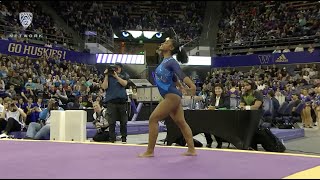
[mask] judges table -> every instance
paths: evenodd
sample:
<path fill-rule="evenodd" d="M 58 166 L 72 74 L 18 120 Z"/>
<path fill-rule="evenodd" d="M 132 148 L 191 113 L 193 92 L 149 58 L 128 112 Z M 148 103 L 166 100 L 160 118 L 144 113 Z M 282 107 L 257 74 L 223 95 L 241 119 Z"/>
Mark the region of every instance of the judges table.
<path fill-rule="evenodd" d="M 185 118 L 191 129 L 194 135 L 201 133 L 209 133 L 220 137 L 234 145 L 238 149 L 248 149 L 250 145 L 253 136 L 259 124 L 259 120 L 262 116 L 262 112 L 257 110 L 252 110 L 248 111 L 244 110 L 184 110 Z M 170 117 L 166 118 L 167 136 L 167 141 L 168 145 L 172 145 L 177 139 L 182 137 L 182 134 L 180 130 Z"/>

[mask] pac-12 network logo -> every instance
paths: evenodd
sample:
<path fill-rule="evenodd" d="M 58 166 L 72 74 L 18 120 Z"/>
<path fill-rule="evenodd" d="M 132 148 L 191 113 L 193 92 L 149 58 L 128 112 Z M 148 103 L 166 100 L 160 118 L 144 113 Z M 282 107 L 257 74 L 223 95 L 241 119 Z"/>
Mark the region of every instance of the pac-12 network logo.
<path fill-rule="evenodd" d="M 25 29 L 29 27 L 32 22 L 33 16 L 34 15 L 30 12 L 20 12 L 19 14 L 19 18 L 20 22 L 24 28 Z"/>

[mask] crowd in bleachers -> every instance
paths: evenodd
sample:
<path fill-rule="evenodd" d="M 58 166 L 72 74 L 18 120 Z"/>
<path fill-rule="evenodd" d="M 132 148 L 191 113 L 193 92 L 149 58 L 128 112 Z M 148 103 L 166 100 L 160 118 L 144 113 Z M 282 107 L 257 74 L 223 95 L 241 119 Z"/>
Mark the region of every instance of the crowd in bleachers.
<path fill-rule="evenodd" d="M 287 67 L 280 68 L 275 65 L 271 67 L 267 66 L 262 68 L 261 66 L 257 67 L 253 67 L 248 72 L 244 72 L 234 69 L 226 68 L 228 69 L 213 69 L 212 73 L 208 73 L 199 95 L 203 97 L 207 102 L 214 93 L 214 88 L 215 84 L 219 83 L 224 85 L 224 93 L 228 95 L 231 98 L 239 98 L 244 92 L 244 84 L 246 79 L 250 79 L 254 81 L 257 87 L 257 91 L 261 92 L 266 98 L 273 99 L 273 108 L 272 113 L 273 123 L 277 124 L 276 116 L 284 116 L 283 111 L 284 106 L 291 109 L 287 115 L 301 116 L 303 124 L 308 127 L 313 127 L 309 124 L 305 123 L 312 118 L 314 122 L 318 122 L 316 120 L 317 113 L 316 108 L 318 107 L 320 94 L 319 65 L 315 64 L 307 64 L 303 65 L 298 65 L 294 68 L 285 68 Z M 305 105 L 303 109 L 292 109 L 300 103 L 296 103 L 295 100 L 300 100 Z M 234 109 L 239 105 L 239 101 L 231 101 L 235 103 L 232 105 Z M 295 115 L 294 110 L 298 111 Z"/>
<path fill-rule="evenodd" d="M 68 23 L 72 28 L 82 34 L 86 31 L 96 31 L 99 35 L 110 37 L 112 30 L 141 30 L 164 31 L 171 27 L 173 27 L 179 35 L 181 40 L 190 40 L 201 35 L 202 26 L 204 15 L 205 1 L 191 2 L 186 3 L 182 2 L 154 1 L 138 2 L 131 1 L 127 2 L 122 1 L 112 2 L 93 1 L 81 2 L 76 2 L 60 1 L 57 3 L 53 3 L 52 5 L 57 11 Z"/>
<path fill-rule="evenodd" d="M 23 109 L 27 116 L 24 120 L 27 126 L 31 122 L 36 122 L 39 117 L 39 112 L 36 111 L 37 107 L 43 110 L 47 105 L 48 100 L 54 97 L 62 108 L 67 109 L 81 109 L 91 107 L 94 101 L 101 101 L 104 93 L 100 87 L 101 79 L 96 68 L 92 66 L 84 64 L 72 63 L 68 61 L 60 61 L 57 57 L 47 58 L 31 59 L 27 57 L 9 56 L 0 54 L 0 74 L 1 78 L 0 85 L 0 98 L 2 110 L 3 110 L 3 104 L 10 102 L 16 103 L 17 107 Z"/>
<path fill-rule="evenodd" d="M 219 23 L 218 43 L 226 43 L 230 46 L 240 46 L 253 45 L 255 42 L 263 40 L 270 40 L 288 38 L 297 37 L 316 36 L 314 35 L 320 36 L 320 3 L 315 1 L 306 3 L 311 4 L 303 8 L 303 5 L 307 2 L 301 2 L 299 6 L 293 6 L 287 1 L 252 1 L 248 2 L 244 1 L 240 2 L 236 1 L 224 2 L 224 6 L 221 19 Z"/>

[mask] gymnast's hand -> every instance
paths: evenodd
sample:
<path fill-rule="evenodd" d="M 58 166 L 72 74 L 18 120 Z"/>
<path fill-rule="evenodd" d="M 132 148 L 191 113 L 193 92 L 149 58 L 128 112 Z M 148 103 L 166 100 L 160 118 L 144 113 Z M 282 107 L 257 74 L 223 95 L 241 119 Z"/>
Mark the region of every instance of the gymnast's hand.
<path fill-rule="evenodd" d="M 189 96 L 195 96 L 196 94 L 196 89 L 194 88 L 185 88 L 186 91 Z"/>

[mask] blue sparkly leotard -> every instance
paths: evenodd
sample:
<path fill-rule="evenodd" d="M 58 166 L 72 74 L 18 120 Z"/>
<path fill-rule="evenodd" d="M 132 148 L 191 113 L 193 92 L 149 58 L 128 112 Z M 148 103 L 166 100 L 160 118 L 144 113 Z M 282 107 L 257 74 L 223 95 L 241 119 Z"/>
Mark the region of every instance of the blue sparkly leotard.
<path fill-rule="evenodd" d="M 160 65 L 156 68 L 155 73 L 155 81 L 158 87 L 160 93 L 163 98 L 167 93 L 172 93 L 182 97 L 182 93 L 177 89 L 175 83 L 178 77 L 182 81 L 186 76 L 182 71 L 179 64 L 177 62 L 173 57 L 168 57 L 170 58 L 165 58 Z"/>

